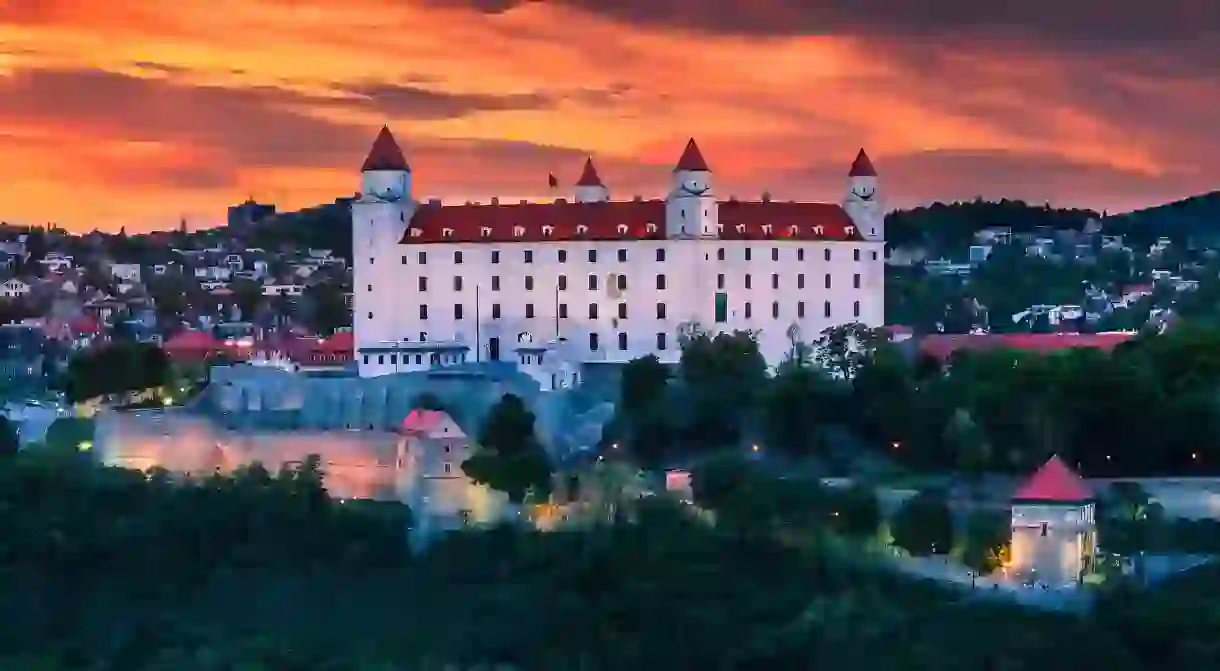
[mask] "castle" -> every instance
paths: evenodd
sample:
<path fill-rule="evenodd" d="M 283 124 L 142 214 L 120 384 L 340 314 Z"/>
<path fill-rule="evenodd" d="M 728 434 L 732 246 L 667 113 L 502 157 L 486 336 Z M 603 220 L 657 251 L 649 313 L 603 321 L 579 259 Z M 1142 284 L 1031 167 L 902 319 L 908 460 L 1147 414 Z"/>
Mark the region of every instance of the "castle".
<path fill-rule="evenodd" d="M 1011 528 L 1011 569 L 1015 575 L 1050 585 L 1076 584 L 1094 569 L 1097 554 L 1096 499 L 1088 484 L 1057 456 L 1053 456 L 1020 487 L 1012 497 Z"/>
<path fill-rule="evenodd" d="M 416 200 L 412 187 L 413 172 L 389 129 L 383 127 L 364 163 L 360 197 L 352 202 L 355 354 L 361 378 L 474 362 L 547 359 L 539 335 L 563 346 L 569 364 L 620 363 L 651 354 L 668 363 L 678 362 L 680 336 L 696 325 L 709 332 L 749 330 L 756 334 L 762 354 L 772 366 L 780 363 L 796 339 L 813 340 L 824 328 L 853 321 L 877 327 L 883 323 L 884 218 L 876 171 L 862 149 L 848 171 L 846 196 L 842 204 L 718 199 L 711 169 L 692 138 L 674 167 L 668 194 L 663 200 L 613 200 L 590 158 L 569 200 L 453 205 Z M 549 370 L 539 373 L 551 388 L 561 386 L 563 371 Z"/>

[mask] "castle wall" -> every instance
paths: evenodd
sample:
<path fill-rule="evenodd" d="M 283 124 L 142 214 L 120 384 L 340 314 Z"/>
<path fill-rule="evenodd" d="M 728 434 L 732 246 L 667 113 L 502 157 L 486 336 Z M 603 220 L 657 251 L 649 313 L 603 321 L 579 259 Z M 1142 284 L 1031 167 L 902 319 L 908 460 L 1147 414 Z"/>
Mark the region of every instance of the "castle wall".
<path fill-rule="evenodd" d="M 1091 560 L 1096 553 L 1095 503 L 1081 504 L 1013 504 L 1012 512 L 1011 572 L 1051 584 L 1076 582 L 1083 572 L 1091 568 Z"/>

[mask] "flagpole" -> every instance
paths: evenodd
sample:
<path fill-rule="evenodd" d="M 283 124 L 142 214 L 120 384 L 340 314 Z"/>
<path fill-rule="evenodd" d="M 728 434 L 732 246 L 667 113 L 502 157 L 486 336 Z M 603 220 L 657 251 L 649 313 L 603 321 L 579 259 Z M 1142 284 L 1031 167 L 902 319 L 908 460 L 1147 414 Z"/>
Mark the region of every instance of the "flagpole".
<path fill-rule="evenodd" d="M 480 307 L 480 300 L 479 283 L 475 284 L 475 296 L 476 300 L 475 311 L 475 315 L 476 319 L 475 328 L 476 344 L 475 342 L 476 363 L 481 362 L 481 345 L 480 326 L 481 322 Z"/>
<path fill-rule="evenodd" d="M 559 309 L 559 289 L 557 284 L 555 291 L 554 298 L 555 320 L 555 340 L 558 341 L 561 336 L 560 318 Z"/>

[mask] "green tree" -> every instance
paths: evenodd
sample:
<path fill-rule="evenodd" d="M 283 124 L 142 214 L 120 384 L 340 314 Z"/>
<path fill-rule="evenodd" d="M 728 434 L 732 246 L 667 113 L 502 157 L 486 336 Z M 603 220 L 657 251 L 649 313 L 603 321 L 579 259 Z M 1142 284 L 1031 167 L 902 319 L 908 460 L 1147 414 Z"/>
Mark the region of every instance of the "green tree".
<path fill-rule="evenodd" d="M 463 471 L 474 480 L 506 494 L 513 503 L 522 503 L 528 494 L 542 497 L 550 493 L 552 471 L 548 456 L 535 435 L 535 417 L 520 398 L 512 394 L 506 394 L 493 406 L 480 431 L 478 450 L 462 464 Z"/>
<path fill-rule="evenodd" d="M 967 518 L 966 529 L 961 541 L 962 563 L 974 570 L 980 575 L 987 575 L 1002 566 L 1008 554 L 1011 533 L 1010 520 L 1007 516 L 987 511 L 975 511 Z"/>
<path fill-rule="evenodd" d="M 758 400 L 764 392 L 768 379 L 766 362 L 759 351 L 754 334 L 746 331 L 718 334 L 713 337 L 696 330 L 684 338 L 679 368 L 679 395 L 674 409 L 684 411 L 682 427 L 687 446 L 702 450 L 741 445 L 751 429 Z"/>
<path fill-rule="evenodd" d="M 830 529 L 844 536 L 858 538 L 871 538 L 876 536 L 880 528 L 882 516 L 877 497 L 871 488 L 863 485 L 855 484 L 845 488 L 828 488 L 826 492 L 827 501 L 826 505 L 829 509 L 828 521 Z"/>
<path fill-rule="evenodd" d="M 6 415 L 0 415 L 0 458 L 7 458 L 17 454 L 20 450 L 20 446 L 17 429 L 10 421 Z"/>
<path fill-rule="evenodd" d="M 334 333 L 337 329 L 352 325 L 352 318 L 351 311 L 346 305 L 342 288 L 337 282 L 325 281 L 309 285 L 304 292 L 304 296 L 309 306 L 310 325 L 317 333 L 328 336 Z"/>
<path fill-rule="evenodd" d="M 762 425 L 762 433 L 767 445 L 794 456 L 825 455 L 825 430 L 828 425 L 842 422 L 848 405 L 847 388 L 826 377 L 822 371 L 808 367 L 791 367 L 779 372 L 769 383 L 761 403 L 760 417 Z"/>
<path fill-rule="evenodd" d="M 984 431 L 974 420 L 969 411 L 959 407 L 954 413 L 944 432 L 945 442 L 956 458 L 959 473 L 965 477 L 973 494 L 977 495 L 979 487 L 991 460 L 991 450 L 990 443 Z"/>
<path fill-rule="evenodd" d="M 952 550 L 954 537 L 952 516 L 944 492 L 939 490 L 925 490 L 912 497 L 896 512 L 891 521 L 891 533 L 895 545 L 916 556 L 924 556 L 936 554 L 946 554 Z"/>
<path fill-rule="evenodd" d="M 826 328 L 820 335 L 815 347 L 815 360 L 821 368 L 837 378 L 852 379 L 880 344 L 888 341 L 888 334 L 883 328 L 873 328 L 857 322 Z"/>
<path fill-rule="evenodd" d="M 670 370 L 653 355 L 631 360 L 622 368 L 614 428 L 614 433 L 620 442 L 629 447 L 632 454 L 645 465 L 658 465 L 670 449 L 673 436 L 673 427 L 668 411 Z"/>

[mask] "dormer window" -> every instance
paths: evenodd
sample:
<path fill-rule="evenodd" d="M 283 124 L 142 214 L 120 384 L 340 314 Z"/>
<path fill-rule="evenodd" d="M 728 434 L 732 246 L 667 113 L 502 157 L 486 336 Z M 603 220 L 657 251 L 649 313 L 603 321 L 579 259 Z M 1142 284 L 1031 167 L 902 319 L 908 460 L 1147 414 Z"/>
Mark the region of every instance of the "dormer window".
<path fill-rule="evenodd" d="M 422 230 L 418 228 L 410 228 L 410 237 L 420 237 L 422 234 Z"/>
<path fill-rule="evenodd" d="M 789 232 L 791 236 L 797 236 L 799 233 L 799 227 L 795 225 L 793 225 L 789 227 Z"/>
<path fill-rule="evenodd" d="M 657 225 L 650 222 L 646 224 L 646 232 L 651 234 L 657 232 Z"/>
<path fill-rule="evenodd" d="M 824 227 L 821 225 L 814 225 L 812 229 L 813 234 L 819 236 L 824 235 Z"/>
<path fill-rule="evenodd" d="M 549 225 L 545 225 L 541 227 L 543 235 L 548 237 L 552 235 L 555 227 Z"/>
<path fill-rule="evenodd" d="M 736 228 L 736 232 L 739 234 L 744 234 L 747 227 L 743 224 L 739 224 L 734 228 Z"/>
<path fill-rule="evenodd" d="M 624 224 L 619 224 L 616 228 L 619 235 L 626 235 L 628 228 L 628 226 Z"/>
<path fill-rule="evenodd" d="M 763 224 L 761 226 L 762 234 L 770 236 L 772 233 L 772 225 L 768 224 Z"/>
<path fill-rule="evenodd" d="M 442 237 L 452 237 L 454 232 L 453 228 L 442 228 Z"/>
<path fill-rule="evenodd" d="M 518 225 L 513 226 L 513 233 L 514 237 L 522 237 L 525 232 L 525 227 Z"/>
<path fill-rule="evenodd" d="M 583 235 L 587 234 L 588 230 L 587 226 L 582 224 L 576 226 L 576 235 Z"/>
<path fill-rule="evenodd" d="M 481 227 L 481 236 L 485 238 L 490 237 L 492 231 L 491 227 Z"/>
<path fill-rule="evenodd" d="M 850 236 L 855 236 L 855 227 L 849 225 L 844 228 L 845 235 Z"/>

